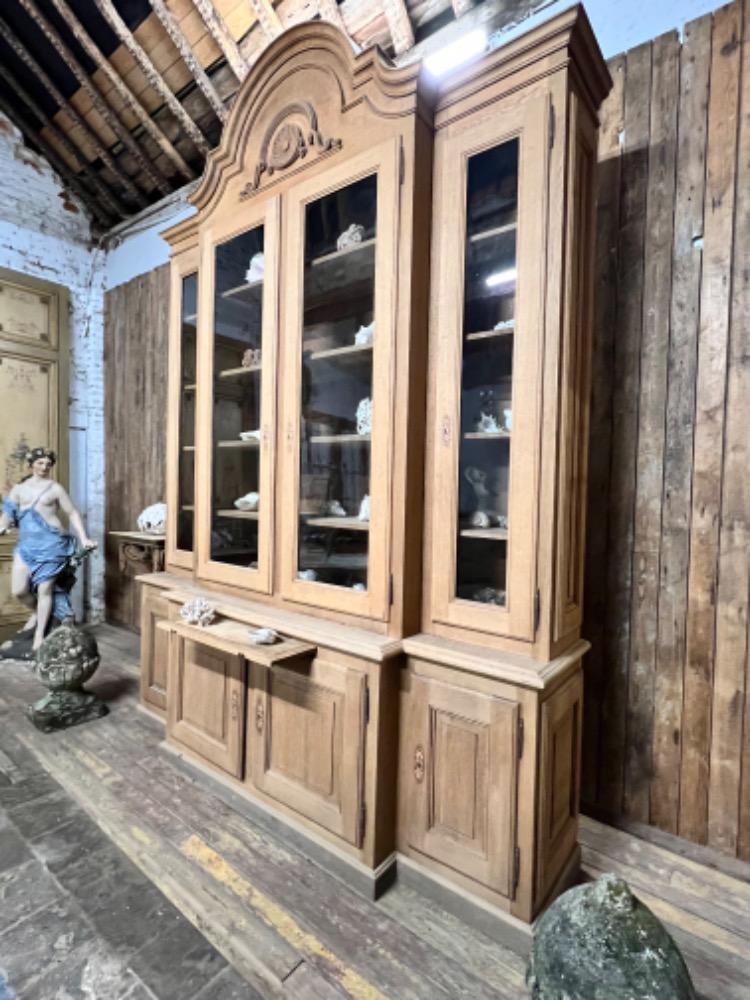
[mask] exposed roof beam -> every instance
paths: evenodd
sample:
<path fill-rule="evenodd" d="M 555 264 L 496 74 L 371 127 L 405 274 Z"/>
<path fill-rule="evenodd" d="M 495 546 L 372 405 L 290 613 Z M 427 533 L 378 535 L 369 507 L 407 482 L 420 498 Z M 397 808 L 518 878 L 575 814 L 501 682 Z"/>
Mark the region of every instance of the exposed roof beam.
<path fill-rule="evenodd" d="M 105 146 L 88 124 L 62 94 L 47 74 L 18 39 L 4 20 L 0 16 L 0 32 L 18 57 L 28 66 L 54 99 L 59 107 L 76 123 L 102 160 L 141 207 L 145 207 L 148 203 L 146 198 L 127 173 L 121 169 Z"/>
<path fill-rule="evenodd" d="M 19 0 L 21 5 L 35 22 L 77 79 L 91 100 L 95 109 L 131 153 L 141 169 L 154 185 L 164 194 L 170 193 L 171 188 L 163 174 L 158 171 L 126 127 L 122 123 L 114 112 L 105 102 L 78 61 L 57 31 L 40 10 L 34 0 Z"/>
<path fill-rule="evenodd" d="M 0 63 L 0 76 L 7 84 L 11 91 L 17 94 L 54 138 L 69 154 L 77 169 L 82 172 L 88 181 L 97 192 L 98 200 L 106 209 L 108 214 L 115 219 L 126 217 L 129 212 L 101 180 L 95 171 L 86 160 L 84 155 L 74 145 L 69 138 L 49 117 L 7 68 Z M 51 163 L 55 151 L 52 143 L 47 143 L 44 137 L 40 134 L 32 139 L 41 146 L 46 142 L 45 154 Z M 52 149 L 52 154 L 48 153 L 47 148 Z"/>
<path fill-rule="evenodd" d="M 188 179 L 193 179 L 196 175 L 169 139 L 151 117 L 93 40 L 71 9 L 66 0 L 51 0 L 67 23 L 73 35 L 90 57 L 99 67 L 128 107 L 132 110 L 145 130 L 182 175 Z"/>
<path fill-rule="evenodd" d="M 217 116 L 222 123 L 226 120 L 227 111 L 220 97 L 193 51 L 187 39 L 183 33 L 177 21 L 167 7 L 163 0 L 150 0 L 151 6 L 179 52 L 183 60 L 191 72 L 198 86 L 206 97 Z"/>
<path fill-rule="evenodd" d="M 346 31 L 345 24 L 336 0 L 317 0 L 318 11 L 322 19 L 331 23 L 340 28 L 341 30 Z"/>
<path fill-rule="evenodd" d="M 206 156 L 211 150 L 206 138 L 185 110 L 173 92 L 166 86 L 161 76 L 145 51 L 136 40 L 110 0 L 94 0 L 97 7 L 138 64 L 152 87 L 159 93 L 197 148 Z M 21 0 L 22 4 L 30 0 Z"/>
<path fill-rule="evenodd" d="M 113 218 L 101 207 L 66 164 L 60 159 L 47 141 L 34 129 L 20 117 L 7 101 L 4 96 L 0 93 L 0 110 L 15 124 L 28 140 L 37 145 L 43 152 L 51 167 L 59 174 L 63 181 L 80 199 L 92 213 L 97 220 L 106 228 L 110 226 Z"/>
<path fill-rule="evenodd" d="M 475 5 L 475 0 L 452 0 L 452 5 L 456 18 L 460 17 Z"/>
<path fill-rule="evenodd" d="M 238 81 L 242 82 L 246 76 L 248 67 L 240 51 L 238 44 L 229 31 L 223 19 L 215 8 L 212 0 L 193 0 L 194 5 L 199 12 L 209 32 L 221 50 Z"/>
<path fill-rule="evenodd" d="M 255 13 L 264 32 L 269 39 L 277 37 L 283 30 L 283 26 L 281 21 L 270 0 L 249 0 L 250 5 Z"/>
<path fill-rule="evenodd" d="M 415 45 L 414 34 L 405 0 L 383 0 L 383 9 L 387 19 L 396 55 L 400 55 Z"/>

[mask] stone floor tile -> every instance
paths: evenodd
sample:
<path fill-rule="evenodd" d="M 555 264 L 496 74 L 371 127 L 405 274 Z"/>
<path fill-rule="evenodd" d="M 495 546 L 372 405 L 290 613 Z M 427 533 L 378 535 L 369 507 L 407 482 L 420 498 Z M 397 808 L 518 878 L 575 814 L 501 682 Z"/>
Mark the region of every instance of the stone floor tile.
<path fill-rule="evenodd" d="M 186 1000 L 193 997 L 222 970 L 228 967 L 226 961 L 200 933 L 184 918 L 180 923 L 155 938 L 146 946 L 134 954 L 130 960 L 130 967 L 160 1000 Z"/>
<path fill-rule="evenodd" d="M 62 892 L 56 881 L 39 861 L 34 860 L 0 873 L 0 933 L 16 922 L 24 919 L 37 910 L 61 899 Z"/>

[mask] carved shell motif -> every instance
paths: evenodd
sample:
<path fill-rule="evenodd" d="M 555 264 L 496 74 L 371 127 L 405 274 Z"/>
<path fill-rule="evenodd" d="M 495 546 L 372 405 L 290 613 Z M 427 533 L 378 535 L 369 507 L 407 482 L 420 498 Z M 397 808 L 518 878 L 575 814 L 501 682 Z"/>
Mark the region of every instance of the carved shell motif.
<path fill-rule="evenodd" d="M 305 101 L 298 101 L 289 105 L 276 115 L 268 127 L 261 145 L 259 158 L 254 173 L 253 180 L 247 183 L 240 192 L 240 201 L 246 200 L 254 194 L 259 187 L 264 174 L 270 177 L 277 171 L 286 169 L 305 156 L 311 148 L 316 148 L 319 152 L 324 153 L 340 149 L 342 144 L 340 139 L 326 139 L 318 129 L 317 113 L 311 104 Z"/>

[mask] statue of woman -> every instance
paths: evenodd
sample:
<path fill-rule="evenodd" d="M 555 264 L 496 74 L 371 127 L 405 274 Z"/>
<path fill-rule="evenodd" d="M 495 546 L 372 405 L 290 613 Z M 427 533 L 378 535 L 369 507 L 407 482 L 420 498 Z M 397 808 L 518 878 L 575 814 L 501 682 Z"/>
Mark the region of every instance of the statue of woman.
<path fill-rule="evenodd" d="M 14 487 L 3 503 L 3 511 L 0 515 L 0 534 L 4 534 L 11 526 L 19 529 L 18 543 L 14 551 L 11 582 L 12 594 L 32 610 L 32 616 L 22 629 L 23 634 L 33 630 L 32 650 L 37 650 L 41 644 L 52 616 L 62 622 L 74 617 L 69 595 L 75 577 L 71 573 L 71 561 L 76 554 L 76 535 L 83 550 L 92 550 L 98 545 L 88 537 L 81 516 L 62 485 L 51 478 L 51 471 L 56 461 L 55 453 L 42 447 L 31 449 L 26 457 L 31 473 Z M 75 535 L 65 531 L 58 516 L 58 509 L 64 512 Z"/>

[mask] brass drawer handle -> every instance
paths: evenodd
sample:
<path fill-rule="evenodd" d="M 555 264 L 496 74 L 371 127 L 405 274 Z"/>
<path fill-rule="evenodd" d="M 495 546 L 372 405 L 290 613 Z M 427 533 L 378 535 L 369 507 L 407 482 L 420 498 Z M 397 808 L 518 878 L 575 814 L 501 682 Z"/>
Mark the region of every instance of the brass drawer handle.
<path fill-rule="evenodd" d="M 415 750 L 414 757 L 414 776 L 417 783 L 421 783 L 424 779 L 425 775 L 425 755 L 424 748 L 420 745 L 418 745 Z"/>
<path fill-rule="evenodd" d="M 259 699 L 256 703 L 255 720 L 256 729 L 258 732 L 262 732 L 264 727 L 264 723 L 265 711 L 263 701 Z"/>

